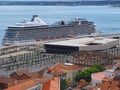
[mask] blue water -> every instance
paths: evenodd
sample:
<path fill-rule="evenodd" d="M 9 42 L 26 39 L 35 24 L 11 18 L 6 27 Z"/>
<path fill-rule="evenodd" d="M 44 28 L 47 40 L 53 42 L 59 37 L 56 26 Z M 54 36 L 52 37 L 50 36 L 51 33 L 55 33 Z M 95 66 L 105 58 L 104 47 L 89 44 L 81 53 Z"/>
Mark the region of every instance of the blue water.
<path fill-rule="evenodd" d="M 100 31 L 104 34 L 111 33 L 120 33 L 120 7 L 116 7 L 102 6 L 0 6 L 0 45 L 1 45 L 3 37 L 4 37 L 5 29 L 6 29 L 8 25 L 14 24 L 23 20 L 23 18 L 27 18 L 28 21 L 31 20 L 32 16 L 33 15 L 37 14 L 38 15 L 46 22 L 49 24 L 51 24 L 58 20 L 60 20 L 64 18 L 64 17 L 71 18 L 79 17 L 87 19 L 91 21 L 95 22 L 96 26 L 97 24 L 97 29 L 102 30 Z"/>

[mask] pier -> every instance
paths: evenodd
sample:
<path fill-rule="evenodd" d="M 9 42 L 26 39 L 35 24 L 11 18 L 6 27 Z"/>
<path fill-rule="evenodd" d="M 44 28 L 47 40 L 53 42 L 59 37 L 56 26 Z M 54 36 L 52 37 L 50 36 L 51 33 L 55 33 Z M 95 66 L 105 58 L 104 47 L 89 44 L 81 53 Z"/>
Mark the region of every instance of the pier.
<path fill-rule="evenodd" d="M 120 33 L 116 33 L 112 34 L 106 34 L 94 36 L 97 37 L 105 37 L 117 39 L 120 39 Z"/>

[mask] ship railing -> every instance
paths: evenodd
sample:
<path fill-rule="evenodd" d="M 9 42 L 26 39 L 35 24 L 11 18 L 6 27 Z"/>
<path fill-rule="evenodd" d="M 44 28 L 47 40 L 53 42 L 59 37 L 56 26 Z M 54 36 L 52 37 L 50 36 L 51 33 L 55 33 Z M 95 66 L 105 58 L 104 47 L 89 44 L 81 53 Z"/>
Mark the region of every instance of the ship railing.
<path fill-rule="evenodd" d="M 17 41 L 16 40 L 12 43 L 15 44 L 20 44 L 18 45 L 25 44 L 31 44 L 31 43 L 36 41 L 33 39 L 29 40 L 25 40 Z"/>

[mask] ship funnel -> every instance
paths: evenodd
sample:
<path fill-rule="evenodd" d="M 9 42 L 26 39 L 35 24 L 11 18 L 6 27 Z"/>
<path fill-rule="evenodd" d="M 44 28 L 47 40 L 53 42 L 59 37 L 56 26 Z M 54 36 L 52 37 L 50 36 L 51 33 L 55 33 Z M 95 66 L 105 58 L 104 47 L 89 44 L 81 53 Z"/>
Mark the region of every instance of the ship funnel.
<path fill-rule="evenodd" d="M 31 21 L 34 21 L 35 18 L 39 16 L 37 15 L 33 15 L 33 17 Z"/>
<path fill-rule="evenodd" d="M 47 23 L 46 23 L 39 17 L 37 16 L 39 15 L 33 15 L 33 17 L 31 21 L 35 23 L 36 24 L 43 25 L 47 25 Z"/>

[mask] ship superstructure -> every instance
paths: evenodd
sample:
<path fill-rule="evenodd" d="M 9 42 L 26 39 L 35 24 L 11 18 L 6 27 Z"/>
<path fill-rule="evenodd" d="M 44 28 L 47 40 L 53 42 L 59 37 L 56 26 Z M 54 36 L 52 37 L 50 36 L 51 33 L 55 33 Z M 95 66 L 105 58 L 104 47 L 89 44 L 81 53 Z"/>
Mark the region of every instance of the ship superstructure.
<path fill-rule="evenodd" d="M 36 15 L 35 14 L 30 22 L 26 22 L 25 18 L 23 21 L 23 22 L 18 23 L 15 25 L 8 26 L 7 30 L 6 28 L 6 33 L 3 40 L 3 45 L 9 45 L 13 44 L 17 42 L 21 42 L 36 41 L 36 40 L 38 41 L 51 40 L 65 38 L 72 36 L 91 35 L 89 34 L 95 33 L 96 29 L 94 23 L 92 22 L 87 21 L 89 20 L 84 19 L 76 18 L 72 20 L 68 20 L 66 19 L 59 21 L 54 24 L 49 25 L 42 20 Z"/>

